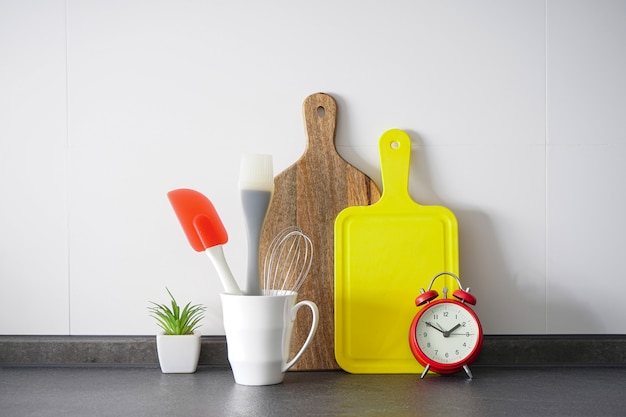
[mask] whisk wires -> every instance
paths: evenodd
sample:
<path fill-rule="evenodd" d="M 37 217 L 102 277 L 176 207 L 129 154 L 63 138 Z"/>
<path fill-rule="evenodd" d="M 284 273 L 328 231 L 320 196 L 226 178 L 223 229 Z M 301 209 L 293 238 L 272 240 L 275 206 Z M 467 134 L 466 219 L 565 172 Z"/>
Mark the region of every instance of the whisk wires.
<path fill-rule="evenodd" d="M 313 254 L 313 247 L 311 239 L 297 226 L 290 226 L 280 231 L 271 242 L 264 260 L 264 290 L 288 290 L 297 292 L 308 275 L 311 267 Z"/>

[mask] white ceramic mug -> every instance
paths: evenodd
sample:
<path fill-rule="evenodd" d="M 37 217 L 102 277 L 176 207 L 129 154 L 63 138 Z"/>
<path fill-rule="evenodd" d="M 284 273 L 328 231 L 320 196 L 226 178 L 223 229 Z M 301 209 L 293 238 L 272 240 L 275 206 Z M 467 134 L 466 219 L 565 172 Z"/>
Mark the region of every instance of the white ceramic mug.
<path fill-rule="evenodd" d="M 285 372 L 299 359 L 310 343 L 318 326 L 319 316 L 316 304 L 311 301 L 301 301 L 296 304 L 297 293 L 292 291 L 266 290 L 263 295 L 256 296 L 221 294 L 224 325 L 227 342 L 228 357 L 236 383 L 243 385 L 268 385 L 282 383 Z M 308 337 L 299 351 L 290 361 L 288 357 L 293 326 L 297 311 L 303 306 L 309 307 L 312 312 L 312 322 Z"/>

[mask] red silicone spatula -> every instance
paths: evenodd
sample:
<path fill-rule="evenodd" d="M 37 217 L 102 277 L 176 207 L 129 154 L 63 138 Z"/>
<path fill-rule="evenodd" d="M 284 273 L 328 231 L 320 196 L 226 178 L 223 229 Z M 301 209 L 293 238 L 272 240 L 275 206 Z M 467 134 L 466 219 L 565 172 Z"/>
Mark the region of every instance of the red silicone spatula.
<path fill-rule="evenodd" d="M 224 257 L 223 246 L 228 240 L 228 236 L 224 226 L 214 206 L 208 198 L 199 192 L 191 189 L 178 189 L 168 192 L 167 195 L 188 240 L 193 249 L 199 252 L 204 251 L 213 263 L 226 293 L 231 294 L 242 294 Z"/>

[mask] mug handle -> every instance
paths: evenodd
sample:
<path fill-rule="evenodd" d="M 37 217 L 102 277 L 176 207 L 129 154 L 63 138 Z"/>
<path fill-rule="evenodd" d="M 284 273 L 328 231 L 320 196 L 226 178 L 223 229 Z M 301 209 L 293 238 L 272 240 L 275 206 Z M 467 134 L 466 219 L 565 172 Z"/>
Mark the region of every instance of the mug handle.
<path fill-rule="evenodd" d="M 312 321 L 311 328 L 307 337 L 301 348 L 297 354 L 287 363 L 283 367 L 282 372 L 286 371 L 296 363 L 310 343 L 317 329 L 319 320 L 319 312 L 316 304 L 312 301 L 304 300 L 306 301 L 301 301 L 294 305 L 291 310 L 291 320 L 294 321 L 296 317 L 297 312 L 301 307 L 306 305 L 311 309 L 312 313 Z"/>

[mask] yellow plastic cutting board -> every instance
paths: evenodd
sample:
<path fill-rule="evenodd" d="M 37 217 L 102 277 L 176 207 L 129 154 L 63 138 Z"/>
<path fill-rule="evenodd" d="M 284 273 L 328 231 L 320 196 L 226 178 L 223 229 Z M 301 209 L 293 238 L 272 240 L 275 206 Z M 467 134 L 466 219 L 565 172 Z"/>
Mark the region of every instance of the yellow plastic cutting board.
<path fill-rule="evenodd" d="M 453 213 L 445 207 L 420 205 L 411 199 L 408 190 L 411 144 L 409 136 L 403 130 L 393 129 L 383 134 L 379 142 L 383 187 L 383 192 L 379 201 L 373 205 L 348 207 L 340 212 L 335 221 L 335 356 L 340 367 L 351 373 L 420 373 L 424 370 L 411 353 L 408 338 L 411 322 L 418 310 L 414 302 L 421 288 L 427 288 L 433 276 L 442 271 L 458 274 L 458 239 L 457 222 Z M 448 277 L 446 281 L 437 279 L 435 288 L 439 291 L 445 286 L 452 291 L 458 288 L 456 281 Z"/>

